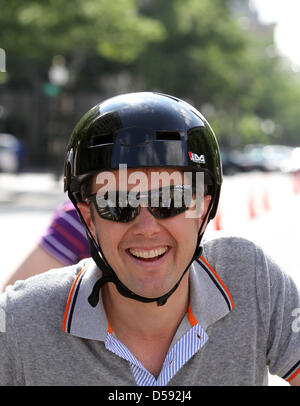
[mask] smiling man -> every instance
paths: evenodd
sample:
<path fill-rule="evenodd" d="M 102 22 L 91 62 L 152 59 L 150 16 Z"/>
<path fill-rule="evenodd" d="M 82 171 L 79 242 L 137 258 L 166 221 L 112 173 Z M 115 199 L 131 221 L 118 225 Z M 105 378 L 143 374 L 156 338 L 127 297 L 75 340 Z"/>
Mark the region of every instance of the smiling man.
<path fill-rule="evenodd" d="M 222 171 L 218 144 L 210 125 L 194 107 L 174 97 L 156 93 L 134 93 L 114 97 L 99 104 L 85 114 L 75 128 L 69 142 L 65 173 L 65 188 L 85 226 L 92 256 L 73 266 L 44 273 L 9 287 L 0 299 L 1 320 L 0 345 L 0 384 L 5 385 L 137 385 L 142 386 L 263 385 L 267 384 L 267 370 L 297 385 L 300 375 L 300 338 L 295 317 L 300 306 L 298 290 L 294 283 L 259 247 L 244 239 L 224 236 L 203 240 L 207 223 L 216 215 L 222 182 Z"/>
<path fill-rule="evenodd" d="M 141 199 L 137 198 L 131 213 L 129 207 L 118 207 L 119 215 L 124 211 L 123 221 L 117 221 L 116 206 L 120 205 L 119 199 L 110 199 L 111 209 L 103 204 L 100 208 L 97 203 L 102 202 L 103 190 L 95 181 L 92 185 L 93 195 L 100 198 L 92 200 L 92 207 L 88 198 L 88 203 L 77 203 L 87 226 L 104 255 L 107 262 L 123 285 L 129 289 L 138 300 L 132 300 L 121 296 L 114 284 L 105 284 L 102 288 L 102 300 L 109 321 L 116 336 L 135 356 L 152 375 L 157 378 L 175 333 L 188 308 L 189 298 L 188 274 L 184 275 L 196 250 L 198 233 L 211 199 L 208 195 L 203 198 L 204 205 L 200 209 L 184 203 L 189 200 L 186 191 L 192 184 L 184 183 L 185 173 L 167 168 L 154 168 L 136 171 L 132 169 L 128 171 L 128 180 L 132 174 L 139 185 L 125 184 L 128 194 L 128 202 L 133 203 L 133 188 Z M 180 279 L 180 284 L 165 306 L 158 307 L 155 301 L 165 300 L 165 294 L 171 291 Z M 152 187 L 153 175 L 158 175 L 165 187 L 156 189 Z M 112 172 L 116 179 L 111 185 L 118 184 L 123 170 Z M 187 210 L 192 211 L 197 210 L 199 215 L 188 218 Z M 160 207 L 164 200 L 166 207 Z M 108 192 L 112 191 L 108 185 Z M 164 327 L 168 322 L 168 329 Z M 177 209 L 175 204 L 177 199 Z"/>

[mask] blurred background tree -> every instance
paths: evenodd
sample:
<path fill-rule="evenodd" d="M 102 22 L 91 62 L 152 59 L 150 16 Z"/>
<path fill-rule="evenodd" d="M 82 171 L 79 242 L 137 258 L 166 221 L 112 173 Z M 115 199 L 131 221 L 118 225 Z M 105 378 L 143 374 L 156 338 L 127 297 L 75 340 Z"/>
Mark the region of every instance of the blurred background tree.
<path fill-rule="evenodd" d="M 7 55 L 7 74 L 1 89 L 0 103 L 7 107 L 7 117 L 0 130 L 16 133 L 27 141 L 30 161 L 39 164 L 44 164 L 52 158 L 55 166 L 58 154 L 62 158 L 65 144 L 73 125 L 78 117 L 95 102 L 101 98 L 108 89 L 111 79 L 122 73 L 122 69 L 134 60 L 149 41 L 163 40 L 165 31 L 163 25 L 158 21 L 139 15 L 137 0 L 121 0 L 114 2 L 107 0 L 77 0 L 70 2 L 63 0 L 37 1 L 24 1 L 13 0 L 9 3 L 0 0 L 0 24 L 1 28 L 0 43 Z M 83 91 L 85 95 L 79 95 L 78 91 Z"/>
<path fill-rule="evenodd" d="M 273 35 L 273 26 L 263 27 L 258 21 L 256 15 L 251 12 L 247 0 L 232 1 L 228 0 L 187 0 L 183 2 L 179 0 L 163 2 L 159 0 L 144 1 L 143 14 L 162 21 L 168 33 L 163 42 L 148 44 L 143 53 L 137 60 L 138 71 L 142 73 L 147 88 L 151 89 L 155 88 L 178 95 L 196 104 L 212 123 L 221 142 L 227 146 L 238 147 L 250 142 L 274 142 L 297 143 L 300 123 L 296 112 L 300 99 L 300 88 L 299 75 L 295 75 L 276 52 Z"/>
<path fill-rule="evenodd" d="M 300 87 L 299 78 L 276 52 L 272 26 L 263 27 L 258 21 L 256 14 L 251 11 L 247 0 L 119 0 L 114 2 L 107 0 L 56 0 L 40 1 L 0 0 L 0 47 L 5 49 L 7 57 L 7 73 L 0 74 L 0 132 L 13 132 L 27 143 L 31 165 L 52 167 L 61 171 L 66 142 L 75 123 L 86 110 L 105 97 L 131 91 L 153 90 L 176 95 L 196 105 L 210 121 L 223 146 L 240 147 L 248 143 L 281 143 L 297 145 L 300 126 L 298 110 L 300 99 Z"/>

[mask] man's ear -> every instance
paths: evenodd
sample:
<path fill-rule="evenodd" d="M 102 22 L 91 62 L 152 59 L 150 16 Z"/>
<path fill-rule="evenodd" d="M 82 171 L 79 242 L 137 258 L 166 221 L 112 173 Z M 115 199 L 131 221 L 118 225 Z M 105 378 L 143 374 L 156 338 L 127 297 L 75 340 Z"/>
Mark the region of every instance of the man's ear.
<path fill-rule="evenodd" d="M 204 210 L 202 215 L 202 219 L 204 219 L 205 216 L 209 207 L 212 197 L 211 195 L 205 195 L 204 198 Z"/>
<path fill-rule="evenodd" d="M 81 202 L 80 201 L 77 205 L 78 208 L 86 224 L 93 235 L 95 235 L 94 230 L 94 224 L 92 220 L 90 209 L 90 207 L 87 203 Z"/>

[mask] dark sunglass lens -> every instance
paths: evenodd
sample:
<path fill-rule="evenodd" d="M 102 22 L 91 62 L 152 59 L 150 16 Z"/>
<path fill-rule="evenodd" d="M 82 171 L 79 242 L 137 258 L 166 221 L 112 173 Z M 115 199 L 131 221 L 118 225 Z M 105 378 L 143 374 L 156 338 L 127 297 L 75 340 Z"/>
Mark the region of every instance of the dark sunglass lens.
<path fill-rule="evenodd" d="M 115 221 L 123 222 L 125 223 L 131 221 L 138 215 L 139 210 L 138 206 L 137 208 L 132 207 L 128 205 L 127 207 L 120 207 L 116 208 L 116 214 Z"/>
<path fill-rule="evenodd" d="M 156 205 L 152 204 L 150 210 L 153 215 L 158 218 L 163 219 L 172 217 L 181 214 L 189 208 L 189 204 L 186 204 L 186 200 L 191 200 L 186 198 L 186 192 L 183 186 L 176 186 L 169 188 L 163 188 L 159 190 L 159 198 L 154 195 L 158 204 Z M 153 204 L 153 198 L 152 201 Z"/>
<path fill-rule="evenodd" d="M 119 222 L 123 222 L 125 223 L 131 221 L 137 216 L 139 208 L 133 208 L 129 206 L 125 207 L 114 207 L 108 206 L 104 208 L 101 208 L 97 207 L 97 211 L 100 216 L 101 217 L 105 219 Z"/>
<path fill-rule="evenodd" d="M 150 208 L 151 213 L 157 218 L 162 219 L 164 219 L 172 217 L 180 214 L 187 210 L 187 208 L 185 207 L 177 207 L 179 208 L 173 207 L 153 207 L 155 208 Z"/>
<path fill-rule="evenodd" d="M 96 195 L 91 198 L 94 203 L 99 216 L 105 219 L 118 222 L 122 222 L 126 223 L 134 219 L 138 215 L 139 208 L 135 208 L 129 205 L 127 201 L 126 195 L 124 201 L 124 194 L 116 192 L 111 192 L 104 195 Z"/>

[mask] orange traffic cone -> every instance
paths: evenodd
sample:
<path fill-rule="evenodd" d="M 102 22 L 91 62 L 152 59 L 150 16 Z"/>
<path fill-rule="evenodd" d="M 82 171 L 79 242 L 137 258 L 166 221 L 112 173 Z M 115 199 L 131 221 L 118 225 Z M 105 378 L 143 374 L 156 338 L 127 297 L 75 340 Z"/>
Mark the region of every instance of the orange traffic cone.
<path fill-rule="evenodd" d="M 218 231 L 222 229 L 222 225 L 220 211 L 218 211 L 216 215 L 214 224 L 216 232 L 217 231 Z"/>
<path fill-rule="evenodd" d="M 266 212 L 270 210 L 270 206 L 269 195 L 267 190 L 265 190 L 263 196 L 263 205 L 264 209 Z"/>
<path fill-rule="evenodd" d="M 295 173 L 292 178 L 293 180 L 293 190 L 295 195 L 299 194 L 300 192 L 300 173 Z"/>
<path fill-rule="evenodd" d="M 250 196 L 248 201 L 248 205 L 249 217 L 252 221 L 253 220 L 257 217 L 257 214 L 255 206 L 255 200 L 253 196 Z"/>

